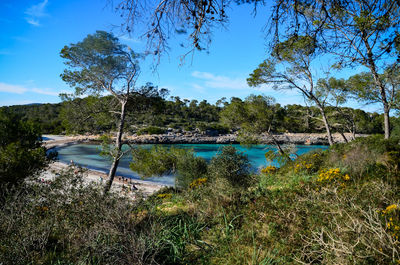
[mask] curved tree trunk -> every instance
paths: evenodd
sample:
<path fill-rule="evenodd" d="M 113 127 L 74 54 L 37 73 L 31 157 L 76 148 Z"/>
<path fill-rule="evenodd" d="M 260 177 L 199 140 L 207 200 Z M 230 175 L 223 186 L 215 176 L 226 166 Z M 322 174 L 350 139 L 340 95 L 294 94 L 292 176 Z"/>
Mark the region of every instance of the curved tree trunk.
<path fill-rule="evenodd" d="M 268 131 L 267 133 L 268 135 L 272 140 L 274 144 L 277 148 L 279 152 L 282 156 L 287 156 L 287 155 L 281 147 L 279 143 L 277 141 L 273 135 L 273 134 Z"/>
<path fill-rule="evenodd" d="M 119 162 L 121 158 L 122 141 L 123 129 L 125 120 L 126 112 L 126 102 L 122 102 L 121 105 L 120 123 L 119 123 L 115 146 L 117 150 L 116 154 L 113 158 L 113 162 L 110 169 L 108 176 L 108 179 L 106 185 L 104 189 L 104 194 L 106 194 L 110 191 L 116 172 Z"/>
<path fill-rule="evenodd" d="M 345 143 L 348 143 L 348 140 L 343 131 L 341 131 L 339 132 L 343 139 Z"/>

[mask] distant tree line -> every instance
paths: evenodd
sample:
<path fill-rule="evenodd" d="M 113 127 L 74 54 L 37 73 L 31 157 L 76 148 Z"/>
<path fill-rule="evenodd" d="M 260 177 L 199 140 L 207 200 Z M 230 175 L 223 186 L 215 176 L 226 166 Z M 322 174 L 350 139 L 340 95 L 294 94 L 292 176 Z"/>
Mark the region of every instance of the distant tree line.
<path fill-rule="evenodd" d="M 257 105 L 255 97 L 262 97 L 253 95 L 243 100 L 233 96 L 229 102 L 224 98 L 213 104 L 206 101 L 189 100 L 178 97 L 171 97 L 167 99 L 161 95 L 156 95 L 152 97 L 138 97 L 132 101 L 139 101 L 143 104 L 132 104 L 128 107 L 126 119 L 126 131 L 130 133 L 154 133 L 166 132 L 168 128 L 186 131 L 192 131 L 196 130 L 205 133 L 210 132 L 222 134 L 240 129 L 241 122 L 235 120 L 227 121 L 228 115 L 238 115 L 246 105 L 251 108 Z M 85 98 L 77 98 L 61 102 L 63 103 L 51 104 L 16 105 L 0 108 L 6 111 L 20 116 L 23 121 L 31 121 L 40 125 L 42 132 L 46 134 L 64 134 L 104 133 L 116 130 L 117 123 L 116 114 L 118 106 L 114 104 L 112 96 L 99 97 L 90 96 Z M 261 125 L 263 116 L 267 120 L 270 111 L 274 112 L 270 130 L 275 133 L 289 132 L 294 133 L 316 133 L 325 131 L 324 123 L 318 108 L 314 106 L 304 106 L 295 104 L 283 106 L 277 103 L 273 102 L 260 114 L 259 121 Z M 375 112 L 371 113 L 358 109 L 343 107 L 328 106 L 325 111 L 330 121 L 333 132 L 346 133 L 380 134 L 384 132 L 383 125 L 383 115 Z M 400 118 L 391 116 L 393 126 L 392 132 L 400 135 Z M 146 84 L 147 88 L 156 89 L 150 84 Z M 251 98 L 254 102 L 249 104 Z M 110 110 L 109 106 L 114 106 Z"/>

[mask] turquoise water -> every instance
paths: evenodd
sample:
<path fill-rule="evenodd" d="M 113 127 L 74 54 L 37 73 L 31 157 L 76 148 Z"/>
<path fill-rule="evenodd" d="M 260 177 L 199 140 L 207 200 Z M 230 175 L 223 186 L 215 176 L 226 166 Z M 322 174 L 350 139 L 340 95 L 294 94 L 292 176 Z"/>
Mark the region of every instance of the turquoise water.
<path fill-rule="evenodd" d="M 58 157 L 61 162 L 69 163 L 72 159 L 76 165 L 77 164 L 87 168 L 102 171 L 107 173 L 112 162 L 99 155 L 100 149 L 100 145 L 90 144 L 76 144 L 58 148 Z M 264 154 L 270 150 L 276 150 L 275 146 L 267 145 L 256 145 L 248 148 L 238 145 L 232 145 L 236 148 L 247 155 L 254 169 L 259 169 L 267 165 Z M 173 146 L 177 148 L 190 149 L 194 150 L 195 154 L 208 160 L 215 156 L 222 147 L 226 145 L 222 144 L 175 144 L 173 145 L 163 145 L 166 146 Z M 121 159 L 117 172 L 117 175 L 123 176 L 135 179 L 140 179 L 140 176 L 130 170 L 129 165 L 131 161 L 131 154 L 129 153 Z M 326 149 L 328 146 L 320 146 L 298 145 L 296 153 L 300 155 L 316 149 Z M 164 177 L 155 177 L 147 179 L 147 180 L 168 185 L 174 185 L 174 176 L 166 176 Z M 142 147 L 147 148 L 151 148 L 153 145 L 139 145 Z M 125 151 L 128 147 L 124 146 Z"/>

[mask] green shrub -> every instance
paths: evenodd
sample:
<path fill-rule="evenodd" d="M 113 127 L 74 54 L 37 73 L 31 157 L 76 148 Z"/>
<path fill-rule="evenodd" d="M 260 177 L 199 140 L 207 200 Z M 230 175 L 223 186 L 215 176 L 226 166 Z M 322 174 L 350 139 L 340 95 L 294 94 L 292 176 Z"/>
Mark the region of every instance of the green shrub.
<path fill-rule="evenodd" d="M 132 162 L 130 163 L 130 167 L 132 171 L 136 172 L 144 178 L 154 176 L 152 175 L 161 176 L 171 174 L 176 170 L 176 164 L 177 162 L 176 155 L 168 149 L 162 146 L 154 145 L 151 149 L 147 149 L 139 147 L 132 150 Z"/>
<path fill-rule="evenodd" d="M 212 123 L 198 122 L 196 125 L 196 126 L 200 131 L 204 132 L 208 130 L 217 131 L 219 135 L 220 134 L 225 134 L 229 132 L 229 128 L 228 127 L 223 125 L 219 123 Z"/>
<path fill-rule="evenodd" d="M 20 184 L 24 179 L 36 173 L 46 166 L 48 161 L 46 157 L 46 152 L 45 148 L 41 146 L 41 135 L 39 127 L 30 122 L 21 121 L 18 116 L 2 111 L 0 113 L 0 185 L 12 186 Z"/>
<path fill-rule="evenodd" d="M 220 151 L 216 156 L 212 158 L 209 168 L 209 172 L 210 178 L 219 178 L 226 179 L 232 186 L 237 187 L 247 187 L 251 184 L 253 180 L 251 176 L 251 166 L 247 156 L 243 153 L 239 153 L 233 146 L 229 145 L 224 147 Z"/>
<path fill-rule="evenodd" d="M 187 152 L 182 152 L 178 158 L 177 156 L 177 164 L 176 185 L 177 187 L 185 189 L 189 187 L 190 183 L 197 179 L 202 178 L 207 174 L 208 168 L 207 162 L 202 157 L 196 157 L 192 151 Z"/>
<path fill-rule="evenodd" d="M 207 172 L 207 163 L 202 157 L 196 157 L 193 151 L 189 150 L 174 148 L 173 147 L 169 148 L 161 146 L 153 146 L 150 150 L 142 148 L 135 149 L 132 153 L 133 157 L 133 161 L 130 165 L 131 169 L 144 177 L 150 177 L 154 175 L 159 176 L 175 174 L 176 187 L 184 189 L 188 188 L 191 182 L 196 179 L 205 176 Z"/>
<path fill-rule="evenodd" d="M 397 158 L 400 151 L 399 139 L 395 138 L 385 139 L 380 135 L 374 135 L 374 136 L 359 138 L 347 144 L 336 144 L 329 150 L 325 152 L 326 158 L 324 159 L 323 166 L 328 167 L 339 167 L 345 170 L 352 178 L 359 179 L 365 179 L 369 177 L 377 177 L 378 175 L 383 178 L 396 178 L 399 162 Z"/>
<path fill-rule="evenodd" d="M 147 134 L 151 135 L 156 134 L 163 134 L 165 133 L 165 129 L 159 128 L 161 127 L 150 126 L 145 128 L 140 129 L 137 131 L 137 135 L 142 135 Z"/>
<path fill-rule="evenodd" d="M 158 242 L 160 249 L 156 258 L 158 260 L 163 264 L 193 264 L 199 257 L 200 252 L 203 256 L 205 254 L 200 251 L 196 249 L 209 249 L 206 243 L 200 240 L 201 236 L 201 233 L 205 227 L 205 224 L 198 221 L 196 217 L 191 216 L 185 213 L 181 213 L 183 214 L 162 217 L 159 221 L 164 228 L 158 235 L 159 237 Z"/>

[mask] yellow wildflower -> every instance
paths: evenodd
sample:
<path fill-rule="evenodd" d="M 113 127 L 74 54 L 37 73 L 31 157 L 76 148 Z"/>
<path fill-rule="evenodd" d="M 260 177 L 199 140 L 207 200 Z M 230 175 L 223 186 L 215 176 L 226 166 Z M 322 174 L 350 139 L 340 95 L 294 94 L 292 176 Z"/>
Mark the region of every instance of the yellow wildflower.
<path fill-rule="evenodd" d="M 382 211 L 383 214 L 387 214 L 392 212 L 396 210 L 398 207 L 396 204 L 392 204 L 392 205 L 387 206 L 385 210 Z"/>
<path fill-rule="evenodd" d="M 189 184 L 190 185 L 188 186 L 192 189 L 199 187 L 207 182 L 207 178 L 198 178 L 199 179 L 196 179 L 192 182 Z"/>
<path fill-rule="evenodd" d="M 277 169 L 278 171 L 277 167 L 273 166 L 268 166 L 264 168 L 261 170 L 262 173 L 267 174 L 271 174 L 276 173 Z"/>
<path fill-rule="evenodd" d="M 173 196 L 172 195 L 171 193 L 161 193 L 163 194 L 159 194 L 156 196 L 162 199 L 169 199 Z"/>
<path fill-rule="evenodd" d="M 337 180 L 342 180 L 346 181 L 350 180 L 350 176 L 347 174 L 343 175 L 345 174 L 341 173 L 339 168 L 333 168 L 329 169 L 322 169 L 319 173 L 317 181 L 322 182 L 329 182 Z"/>

